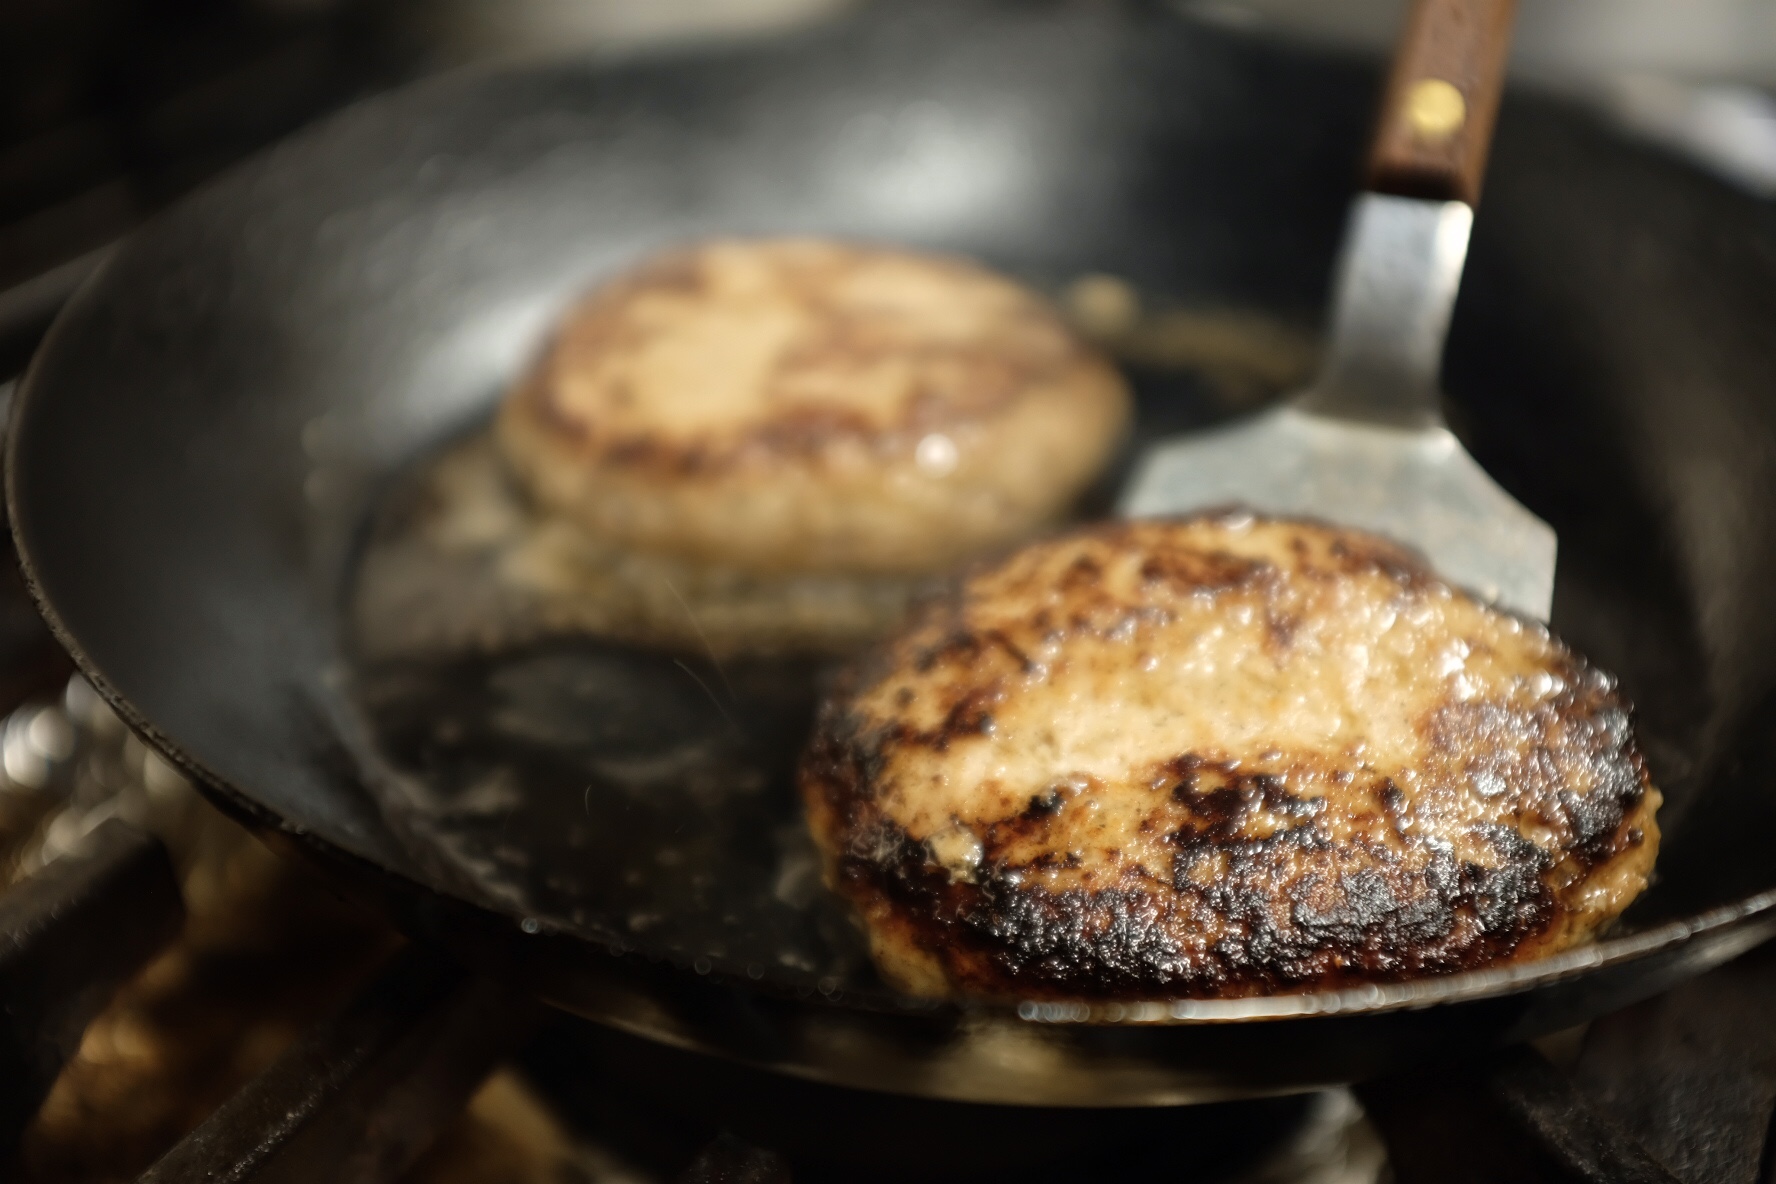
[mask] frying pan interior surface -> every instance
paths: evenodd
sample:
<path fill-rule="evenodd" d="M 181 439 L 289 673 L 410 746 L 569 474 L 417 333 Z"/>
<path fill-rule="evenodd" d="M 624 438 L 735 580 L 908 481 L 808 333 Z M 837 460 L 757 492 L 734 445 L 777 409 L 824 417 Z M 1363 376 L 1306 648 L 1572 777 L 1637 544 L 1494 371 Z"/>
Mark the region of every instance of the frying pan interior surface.
<path fill-rule="evenodd" d="M 526 975 L 555 1001 L 644 1034 L 831 1079 L 987 1101 L 1174 1101 L 1359 1076 L 1451 1040 L 1528 1034 L 1633 1000 L 1769 936 L 1776 867 L 1763 853 L 1776 826 L 1769 739 L 1776 616 L 1765 610 L 1776 539 L 1776 213 L 1551 101 L 1507 103 L 1445 371 L 1457 428 L 1494 475 L 1561 533 L 1554 626 L 1627 686 L 1667 805 L 1658 880 L 1610 942 L 1532 967 L 1322 996 L 1137 1008 L 936 1009 L 897 998 L 874 978 L 854 930 L 819 887 L 787 777 L 820 672 L 777 665 L 721 669 L 579 641 L 376 667 L 355 660 L 349 620 L 358 564 L 430 458 L 476 429 L 570 298 L 653 247 L 718 234 L 808 233 L 859 237 L 969 254 L 1049 289 L 1101 272 L 1127 281 L 1150 306 L 1310 332 L 1317 322 L 1377 83 L 1372 66 L 1264 43 L 1138 6 L 894 4 L 783 41 L 618 64 L 569 63 L 453 76 L 356 108 L 235 171 L 144 228 L 64 312 L 22 386 L 8 446 L 9 506 L 30 579 L 83 668 L 138 728 L 232 808 L 386 893 L 413 926 Z M 1238 412 L 1205 370 L 1136 366 L 1142 440 Z"/>

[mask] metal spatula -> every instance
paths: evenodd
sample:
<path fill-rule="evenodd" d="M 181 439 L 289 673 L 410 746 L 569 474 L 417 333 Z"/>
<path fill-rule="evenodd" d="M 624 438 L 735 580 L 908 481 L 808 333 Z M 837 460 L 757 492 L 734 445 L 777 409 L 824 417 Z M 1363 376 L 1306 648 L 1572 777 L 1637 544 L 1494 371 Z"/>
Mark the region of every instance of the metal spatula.
<path fill-rule="evenodd" d="M 1550 609 L 1556 556 L 1555 532 L 1493 482 L 1447 429 L 1439 408 L 1438 371 L 1497 109 L 1515 0 L 1415 0 L 1398 47 L 1369 162 L 1368 185 L 1353 206 L 1336 280 L 1330 349 L 1322 372 L 1309 389 L 1253 420 L 1160 444 L 1144 458 L 1121 504 L 1129 516 L 1158 516 L 1235 503 L 1263 512 L 1311 517 L 1373 531 L 1418 548 L 1445 578 L 1512 609 L 1546 620 Z"/>

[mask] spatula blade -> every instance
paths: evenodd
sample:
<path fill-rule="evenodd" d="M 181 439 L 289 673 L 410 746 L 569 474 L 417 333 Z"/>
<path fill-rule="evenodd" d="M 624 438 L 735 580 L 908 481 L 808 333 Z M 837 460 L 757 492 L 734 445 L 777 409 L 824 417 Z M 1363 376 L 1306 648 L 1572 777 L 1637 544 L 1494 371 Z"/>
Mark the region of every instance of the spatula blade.
<path fill-rule="evenodd" d="M 1442 577 L 1493 602 L 1545 621 L 1550 613 L 1556 558 L 1556 532 L 1500 488 L 1446 429 L 1402 429 L 1321 416 L 1286 406 L 1243 423 L 1202 432 L 1154 446 L 1143 459 L 1122 500 L 1121 513 L 1134 517 L 1169 516 L 1212 507 L 1238 505 L 1263 513 L 1312 518 L 1368 530 L 1418 549 Z"/>

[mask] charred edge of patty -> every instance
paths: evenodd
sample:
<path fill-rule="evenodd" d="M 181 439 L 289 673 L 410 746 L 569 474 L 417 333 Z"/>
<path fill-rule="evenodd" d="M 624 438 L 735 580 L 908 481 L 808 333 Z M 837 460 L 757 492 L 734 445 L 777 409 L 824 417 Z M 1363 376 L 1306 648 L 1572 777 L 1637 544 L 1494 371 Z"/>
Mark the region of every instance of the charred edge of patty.
<path fill-rule="evenodd" d="M 589 337 L 611 350 L 637 343 L 640 337 L 591 323 L 638 292 L 653 288 L 695 295 L 703 286 L 701 272 L 686 256 L 659 260 L 591 295 L 570 312 L 551 343 L 515 387 L 502 412 L 506 430 L 520 429 L 538 445 L 572 452 L 636 475 L 707 476 L 780 464 L 785 458 L 811 462 L 838 447 L 862 445 L 886 457 L 909 459 L 919 440 L 932 431 L 991 421 L 1033 390 L 1090 385 L 1092 398 L 1107 398 L 1119 405 L 1118 420 L 1128 419 L 1128 398 L 1116 368 L 1093 347 L 1075 338 L 1055 314 L 1033 296 L 1005 326 L 1008 336 L 1016 326 L 1048 339 L 1040 352 L 1008 350 L 994 343 L 882 347 L 838 333 L 817 350 L 793 352 L 779 363 L 779 372 L 818 362 L 887 355 L 960 365 L 973 379 L 961 393 L 923 389 L 912 395 L 898 421 L 883 425 L 850 409 L 805 407 L 774 413 L 769 420 L 721 438 L 684 441 L 647 433 L 607 436 L 582 416 L 561 408 L 552 382 L 566 348 L 584 348 Z M 814 303 L 818 293 L 803 293 L 803 298 Z"/>
<path fill-rule="evenodd" d="M 888 758 L 887 746 L 829 716 L 804 767 L 804 792 L 822 808 L 836 889 L 866 909 L 886 903 L 901 937 L 940 960 L 954 988 L 983 996 L 1125 999 L 1166 996 L 1225 996 L 1336 988 L 1353 982 L 1396 981 L 1493 965 L 1557 926 L 1566 910 L 1549 877 L 1560 858 L 1500 823 L 1487 829 L 1499 866 L 1485 867 L 1421 843 L 1400 849 L 1359 839 L 1338 843 L 1317 824 L 1326 802 L 1287 794 L 1277 779 L 1187 753 L 1170 763 L 1178 778 L 1172 794 L 1188 804 L 1197 821 L 1169 836 L 1176 852 L 1169 880 L 1131 867 L 1112 885 L 1054 891 L 1029 883 L 1030 873 L 1067 862 L 1058 850 L 1018 867 L 997 854 L 1038 828 L 1060 805 L 1037 794 L 1022 814 L 978 829 L 984 856 L 970 879 L 959 879 L 939 863 L 931 848 L 883 816 L 868 790 Z M 1570 802 L 1579 839 L 1565 856 L 1585 877 L 1644 842 L 1636 817 L 1650 785 L 1632 747 L 1620 754 L 1626 775 Z M 1289 823 L 1261 840 L 1241 835 L 1242 816 L 1255 808 L 1284 817 Z M 1185 950 L 1177 936 L 1208 922 L 1221 936 L 1208 950 Z M 1364 857 L 1363 867 L 1341 872 L 1334 858 L 1338 846 Z M 1310 862 L 1304 875 L 1278 877 L 1298 855 Z M 1399 792 L 1383 782 L 1375 795 L 1386 811 Z M 1214 870 L 1205 884 L 1192 877 L 1200 859 Z M 1273 909 L 1285 907 L 1289 923 L 1279 925 Z"/>
<path fill-rule="evenodd" d="M 1574 840 L 1564 852 L 1546 851 L 1503 823 L 1488 828 L 1499 866 L 1487 868 L 1410 839 L 1396 817 L 1405 797 L 1389 781 L 1371 787 L 1402 846 L 1355 842 L 1370 864 L 1332 878 L 1337 908 L 1321 909 L 1309 896 L 1326 897 L 1325 869 L 1315 869 L 1281 890 L 1293 924 L 1281 927 L 1267 910 L 1277 891 L 1241 890 L 1243 881 L 1274 885 L 1277 861 L 1290 853 L 1327 853 L 1340 845 L 1315 825 L 1323 800 L 1294 798 L 1277 779 L 1187 752 L 1168 762 L 1175 796 L 1203 823 L 1175 835 L 1173 875 L 1163 880 L 1131 868 L 1116 885 L 1054 892 L 1027 882 L 1028 871 L 993 856 L 1057 805 L 1034 797 L 1022 815 L 978 830 L 984 857 L 969 881 L 951 876 L 929 847 L 885 817 L 872 796 L 895 751 L 916 745 L 944 750 L 961 738 L 991 730 L 996 687 L 985 683 L 959 695 L 937 727 L 919 732 L 902 723 L 870 724 L 850 708 L 853 700 L 909 661 L 919 670 L 1001 649 L 1018 661 L 1015 645 L 994 630 L 970 627 L 961 584 L 923 605 L 912 628 L 848 668 L 822 706 L 802 769 L 802 787 L 817 827 L 824 828 L 834 886 L 869 912 L 888 904 L 897 932 L 940 960 L 957 990 L 987 996 L 1090 998 L 1238 995 L 1335 988 L 1352 982 L 1395 981 L 1494 965 L 1555 930 L 1569 911 L 1561 899 L 1593 871 L 1631 852 L 1645 840 L 1636 823 L 1652 782 L 1633 737 L 1632 711 L 1608 677 L 1562 646 L 1558 661 L 1567 688 L 1551 714 L 1562 725 L 1584 725 L 1593 790 L 1558 795 Z M 1231 589 L 1271 578 L 1268 563 L 1233 554 L 1182 550 L 1148 561 L 1143 577 Z M 1362 536 L 1335 540 L 1327 552 L 1342 571 L 1384 571 L 1406 587 L 1436 582 L 1422 560 L 1385 540 Z M 1182 952 L 1169 921 L 1217 921 L 1229 935 L 1204 954 Z M 1469 727 L 1460 711 L 1421 722 L 1434 749 L 1457 750 Z M 1256 807 L 1290 819 L 1290 824 L 1261 840 L 1241 836 L 1240 813 Z M 1119 625 L 1087 610 L 1037 627 L 1097 633 Z M 1143 524 L 1111 522 L 1071 533 L 1118 544 Z M 1190 879 L 1191 864 L 1202 857 L 1223 861 L 1221 873 L 1206 887 Z M 1121 621 L 1144 611 L 1123 605 Z"/>

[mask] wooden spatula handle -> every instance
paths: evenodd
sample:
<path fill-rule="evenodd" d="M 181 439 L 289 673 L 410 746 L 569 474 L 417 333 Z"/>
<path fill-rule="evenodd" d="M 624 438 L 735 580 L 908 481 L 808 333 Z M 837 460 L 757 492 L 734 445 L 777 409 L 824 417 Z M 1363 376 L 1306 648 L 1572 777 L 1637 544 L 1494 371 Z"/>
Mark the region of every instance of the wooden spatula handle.
<path fill-rule="evenodd" d="M 1499 103 L 1516 0 L 1413 0 L 1394 60 L 1373 145 L 1367 179 L 1370 190 L 1395 196 L 1477 202 Z"/>

